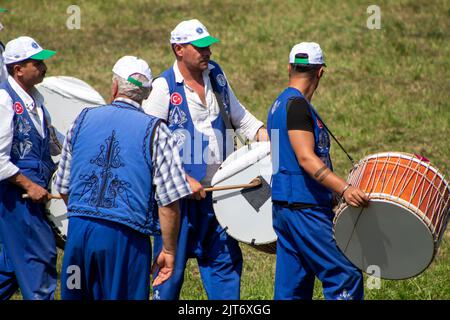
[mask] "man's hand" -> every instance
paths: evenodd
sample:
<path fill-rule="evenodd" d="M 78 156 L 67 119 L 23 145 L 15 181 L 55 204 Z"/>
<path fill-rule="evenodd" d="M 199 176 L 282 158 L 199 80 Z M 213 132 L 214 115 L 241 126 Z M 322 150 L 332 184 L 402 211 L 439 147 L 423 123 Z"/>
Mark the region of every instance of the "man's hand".
<path fill-rule="evenodd" d="M 347 204 L 354 207 L 366 207 L 368 206 L 369 198 L 363 191 L 353 186 L 349 186 L 343 193 L 342 196 Z"/>
<path fill-rule="evenodd" d="M 195 179 L 186 174 L 186 177 L 191 189 L 194 192 L 188 197 L 191 198 L 192 198 L 196 200 L 200 200 L 206 197 L 206 193 L 204 190 L 203 186 Z"/>
<path fill-rule="evenodd" d="M 28 178 L 24 175 L 19 172 L 9 178 L 8 177 L 8 181 L 20 187 L 25 190 L 30 199 L 34 202 L 44 203 L 50 200 L 50 196 L 47 190 L 39 185 L 33 182 Z"/>
<path fill-rule="evenodd" d="M 44 203 L 45 203 L 50 200 L 50 197 L 48 191 L 40 186 L 34 183 L 32 183 L 28 188 L 26 191 L 28 195 L 33 202 Z"/>
<path fill-rule="evenodd" d="M 167 251 L 163 248 L 161 252 L 158 256 L 153 265 L 151 271 L 153 275 L 156 272 L 158 272 L 157 276 L 153 279 L 152 286 L 156 286 L 160 285 L 169 279 L 173 273 L 175 264 L 175 254 L 171 252 Z"/>
<path fill-rule="evenodd" d="M 256 141 L 269 141 L 269 136 L 266 128 L 262 127 L 257 131 L 257 132 L 255 137 Z"/>

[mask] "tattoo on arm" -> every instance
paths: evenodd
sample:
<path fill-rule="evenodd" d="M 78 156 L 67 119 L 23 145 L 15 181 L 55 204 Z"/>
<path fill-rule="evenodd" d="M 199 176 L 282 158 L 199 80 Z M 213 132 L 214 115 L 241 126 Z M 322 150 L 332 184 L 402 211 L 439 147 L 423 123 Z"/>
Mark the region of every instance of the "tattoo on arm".
<path fill-rule="evenodd" d="M 325 164 L 324 166 L 319 169 L 314 175 L 314 177 L 318 179 L 319 177 L 323 172 L 324 171 L 328 168 Z"/>
<path fill-rule="evenodd" d="M 322 182 L 331 172 L 327 166 L 325 165 L 317 171 L 314 175 L 315 178 L 320 182 Z"/>
<path fill-rule="evenodd" d="M 331 170 L 327 170 L 319 179 L 318 177 L 318 181 L 321 182 L 331 173 Z"/>

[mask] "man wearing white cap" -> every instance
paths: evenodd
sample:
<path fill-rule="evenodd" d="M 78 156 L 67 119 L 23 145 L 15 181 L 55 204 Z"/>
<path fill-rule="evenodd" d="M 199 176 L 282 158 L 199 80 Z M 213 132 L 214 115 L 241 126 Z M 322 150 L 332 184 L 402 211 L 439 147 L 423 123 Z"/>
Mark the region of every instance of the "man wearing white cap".
<path fill-rule="evenodd" d="M 56 189 L 65 199 L 68 209 L 69 225 L 62 268 L 61 297 L 69 300 L 93 299 L 97 300 L 134 299 L 145 300 L 149 299 L 150 281 L 151 244 L 149 236 L 160 231 L 163 239 L 163 249 L 155 260 L 154 268 L 156 276 L 153 283 L 157 285 L 167 280 L 173 272 L 179 221 L 178 199 L 190 194 L 191 190 L 182 167 L 178 149 L 166 125 L 159 119 L 144 113 L 140 105 L 151 91 L 152 75 L 147 63 L 143 60 L 132 56 L 125 56 L 118 60 L 113 68 L 112 93 L 112 104 L 84 109 L 67 132 L 56 179 Z"/>
<path fill-rule="evenodd" d="M 143 105 L 146 112 L 165 120 L 182 148 L 184 168 L 192 180 L 198 181 L 204 186 L 209 186 L 213 176 L 223 161 L 233 150 L 233 141 L 228 133 L 238 128 L 243 135 L 252 140 L 259 137 L 262 141 L 268 139 L 267 132 L 262 123 L 247 111 L 234 94 L 225 75 L 218 64 L 210 59 L 211 53 L 210 46 L 220 40 L 211 36 L 205 26 L 197 19 L 180 22 L 171 33 L 170 42 L 177 61 L 155 81 L 153 90 L 148 100 Z M 205 197 L 204 193 L 197 193 L 192 199 L 183 199 L 180 204 L 180 209 L 182 220 L 178 245 L 176 266 L 173 277 L 162 286 L 154 287 L 154 299 L 178 299 L 182 285 L 187 258 L 197 258 L 198 263 L 204 286 L 209 299 L 240 299 L 240 282 L 242 267 L 242 255 L 237 241 L 229 237 L 223 228 L 218 224 L 213 210 L 211 193 Z M 162 249 L 160 238 L 155 237 L 155 253 Z"/>
<path fill-rule="evenodd" d="M 50 227 L 45 220 L 44 202 L 48 200 L 47 187 L 55 166 L 50 156 L 59 153 L 58 144 L 54 143 L 50 136 L 50 118 L 43 104 L 43 99 L 34 86 L 42 81 L 46 73 L 47 68 L 43 60 L 55 55 L 54 51 L 44 49 L 31 37 L 20 37 L 7 43 L 3 56 L 9 76 L 0 86 L 0 236 L 3 247 L 0 253 L 0 265 L 8 267 L 0 267 L 0 298 L 7 299 L 20 287 L 24 299 L 53 299 L 56 286 L 56 250 L 54 236 Z M 29 199 L 22 199 L 22 193 L 27 193 Z"/>
<path fill-rule="evenodd" d="M 269 133 L 272 138 L 272 130 L 279 130 L 279 148 L 280 156 L 276 168 L 284 168 L 273 173 L 272 180 L 273 226 L 278 238 L 275 283 L 275 299 L 311 299 L 316 275 L 322 282 L 325 299 L 363 299 L 363 280 L 361 272 L 339 251 L 333 238 L 332 227 L 333 216 L 332 207 L 333 192 L 344 198 L 346 202 L 355 207 L 368 205 L 368 197 L 364 192 L 350 185 L 343 179 L 334 174 L 330 156 L 330 142 L 328 132 L 322 121 L 310 102 L 324 72 L 325 64 L 321 48 L 317 43 L 305 42 L 293 46 L 289 59 L 289 85 L 278 97 L 272 105 L 268 115 L 268 125 Z"/>

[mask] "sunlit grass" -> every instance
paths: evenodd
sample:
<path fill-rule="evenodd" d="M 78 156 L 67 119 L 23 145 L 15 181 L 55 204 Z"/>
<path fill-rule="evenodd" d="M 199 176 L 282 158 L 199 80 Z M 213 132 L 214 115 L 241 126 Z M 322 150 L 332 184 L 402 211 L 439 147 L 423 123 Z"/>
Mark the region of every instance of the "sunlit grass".
<path fill-rule="evenodd" d="M 76 1 L 81 10 L 81 30 L 66 29 L 67 8 L 73 1 L 48 1 L 20 0 L 3 4 L 11 10 L 0 17 L 6 29 L 0 34 L 3 42 L 21 35 L 33 36 L 43 47 L 58 50 L 57 55 L 48 61 L 48 75 L 71 75 L 87 82 L 108 99 L 112 65 L 120 57 L 127 54 L 140 56 L 149 62 L 154 74 L 158 74 L 174 62 L 169 43 L 169 33 L 180 20 L 199 18 L 221 42 L 212 48 L 213 58 L 220 62 L 241 102 L 259 118 L 265 121 L 268 107 L 287 83 L 287 62 L 289 51 L 294 44 L 303 41 L 315 41 L 320 43 L 325 53 L 328 67 L 313 100 L 315 107 L 354 158 L 359 159 L 369 154 L 387 151 L 397 151 L 424 154 L 444 173 L 448 173 L 450 162 L 448 147 L 450 132 L 450 57 L 449 41 L 450 19 L 450 3 L 444 0 L 430 1 L 376 1 L 382 12 L 381 30 L 368 30 L 366 26 L 368 1 L 264 1 L 260 0 L 192 1 Z M 366 299 L 450 299 L 449 239 L 446 235 L 434 263 L 421 275 L 412 279 L 400 281 L 383 281 L 380 290 L 366 290 Z M 272 299 L 273 285 L 275 257 L 262 253 L 243 245 L 244 269 L 241 295 L 243 299 Z M 189 261 L 182 299 L 206 299 L 195 261 Z M 334 144 L 332 153 L 337 173 L 346 175 L 351 166 L 345 155 Z M 316 283 L 315 298 L 322 298 L 320 283 Z"/>

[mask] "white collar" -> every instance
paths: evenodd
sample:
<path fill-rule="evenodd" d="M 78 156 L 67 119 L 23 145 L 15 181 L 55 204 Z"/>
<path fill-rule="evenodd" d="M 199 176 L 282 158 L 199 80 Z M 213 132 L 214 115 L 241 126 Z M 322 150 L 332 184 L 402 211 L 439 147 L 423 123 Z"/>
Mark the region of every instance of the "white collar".
<path fill-rule="evenodd" d="M 134 107 L 136 107 L 138 109 L 142 109 L 142 106 L 137 102 L 131 99 L 122 97 L 118 97 L 113 100 L 115 101 L 119 101 L 124 102 L 133 106 Z"/>
<path fill-rule="evenodd" d="M 13 77 L 9 75 L 8 77 L 8 81 L 11 86 L 13 89 L 24 103 L 27 110 L 33 111 L 36 107 L 36 105 L 41 106 L 43 105 L 43 97 L 36 88 L 33 87 L 31 96 L 17 83 Z"/>
<path fill-rule="evenodd" d="M 175 61 L 173 65 L 173 69 L 175 76 L 175 81 L 178 83 L 182 83 L 184 82 L 184 78 L 179 69 L 177 61 Z M 204 70 L 203 73 L 203 78 L 208 77 L 210 72 L 214 67 L 212 64 L 208 63 L 208 69 Z"/>

